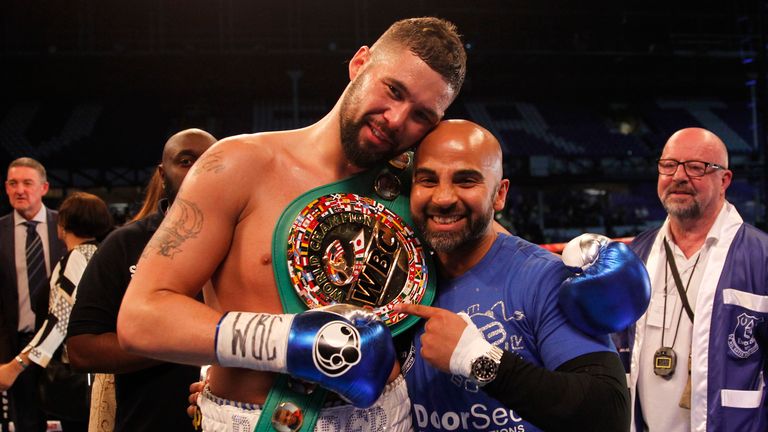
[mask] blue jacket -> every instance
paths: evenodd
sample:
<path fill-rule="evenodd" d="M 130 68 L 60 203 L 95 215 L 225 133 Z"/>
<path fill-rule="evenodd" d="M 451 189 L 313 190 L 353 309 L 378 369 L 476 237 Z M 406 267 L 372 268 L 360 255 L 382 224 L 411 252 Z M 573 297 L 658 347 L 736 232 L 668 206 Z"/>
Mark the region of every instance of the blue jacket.
<path fill-rule="evenodd" d="M 768 404 L 765 381 L 768 356 L 768 257 L 768 235 L 743 221 L 734 207 L 726 201 L 724 210 L 726 219 L 719 234 L 719 240 L 710 248 L 709 259 L 701 284 L 696 304 L 692 341 L 692 370 L 691 431 L 768 431 Z M 630 387 L 635 408 L 633 427 L 642 431 L 642 416 L 636 396 L 637 368 L 645 321 L 644 316 L 639 319 L 634 332 L 630 332 L 629 344 L 633 349 L 631 360 Z M 659 254 L 660 232 L 666 232 L 666 226 L 639 234 L 631 246 L 646 263 L 650 274 L 655 269 Z"/>

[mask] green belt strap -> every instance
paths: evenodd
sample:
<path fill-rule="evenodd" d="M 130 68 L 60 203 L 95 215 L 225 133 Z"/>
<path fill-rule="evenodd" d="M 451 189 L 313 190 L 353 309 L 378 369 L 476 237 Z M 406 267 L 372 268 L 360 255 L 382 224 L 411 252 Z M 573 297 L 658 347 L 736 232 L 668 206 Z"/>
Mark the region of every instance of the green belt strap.
<path fill-rule="evenodd" d="M 325 398 L 327 391 L 319 386 L 315 387 L 314 391 L 309 395 L 293 391 L 289 388 L 288 383 L 291 379 L 289 375 L 280 374 L 275 380 L 262 408 L 262 411 L 256 426 L 253 432 L 266 432 L 275 430 L 272 424 L 272 416 L 275 410 L 281 403 L 290 402 L 301 408 L 303 415 L 303 422 L 299 432 L 308 432 L 313 431 Z"/>
<path fill-rule="evenodd" d="M 413 225 L 410 215 L 408 195 L 410 178 L 401 180 L 405 194 L 401 194 L 392 200 L 386 200 L 375 194 L 373 187 L 375 180 L 384 168 L 370 170 L 339 181 L 310 190 L 290 203 L 283 212 L 274 230 L 272 246 L 273 269 L 278 290 L 285 313 L 300 313 L 308 308 L 296 293 L 291 281 L 286 259 L 289 230 L 297 215 L 310 203 L 319 197 L 333 193 L 352 193 L 373 198 L 397 214 L 409 225 Z M 291 402 L 301 408 L 303 415 L 303 423 L 298 432 L 308 432 L 314 430 L 327 391 L 319 386 L 309 395 L 293 391 L 288 387 L 289 375 L 280 375 L 275 381 L 262 408 L 262 412 L 254 432 L 274 431 L 271 420 L 276 408 L 282 403 Z M 394 337 L 418 321 L 418 317 L 410 316 L 397 323 L 392 331 Z M 422 303 L 430 305 L 434 297 L 434 278 L 430 278 Z"/>

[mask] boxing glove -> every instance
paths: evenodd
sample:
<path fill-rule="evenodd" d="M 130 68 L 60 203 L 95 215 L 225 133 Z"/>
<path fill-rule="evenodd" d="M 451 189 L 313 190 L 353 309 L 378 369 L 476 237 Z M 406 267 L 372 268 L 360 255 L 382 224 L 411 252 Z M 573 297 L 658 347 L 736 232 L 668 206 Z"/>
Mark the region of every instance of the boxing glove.
<path fill-rule="evenodd" d="M 229 312 L 223 316 L 217 327 L 215 344 L 217 361 L 222 366 L 247 368 L 258 370 L 285 373 L 297 378 L 316 383 L 338 394 L 356 407 L 365 408 L 373 404 L 379 397 L 393 368 L 396 356 L 390 332 L 386 326 L 374 313 L 351 305 L 339 304 L 310 310 L 297 314 L 274 314 L 243 312 Z"/>
<path fill-rule="evenodd" d="M 650 281 L 644 263 L 629 247 L 622 243 L 612 241 L 606 237 L 594 234 L 584 234 L 570 241 L 566 246 L 562 253 L 563 263 L 576 274 L 567 278 L 561 285 L 559 293 L 559 305 L 572 324 L 589 335 L 601 335 L 622 330 L 636 321 L 646 310 L 650 301 Z"/>

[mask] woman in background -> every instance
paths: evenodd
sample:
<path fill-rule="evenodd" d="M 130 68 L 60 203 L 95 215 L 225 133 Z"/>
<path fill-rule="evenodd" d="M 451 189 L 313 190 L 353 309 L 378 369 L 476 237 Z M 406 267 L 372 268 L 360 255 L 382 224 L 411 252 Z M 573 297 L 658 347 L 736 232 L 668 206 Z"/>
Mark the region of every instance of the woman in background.
<path fill-rule="evenodd" d="M 42 384 L 44 410 L 61 420 L 63 432 L 87 430 L 88 410 L 88 388 L 55 389 L 70 382 L 83 382 L 84 376 L 78 377 L 69 371 L 66 349 L 64 342 L 70 313 L 76 299 L 77 286 L 88 262 L 97 249 L 98 240 L 102 239 L 112 228 L 112 219 L 106 203 L 97 196 L 82 192 L 74 192 L 61 203 L 57 228 L 58 236 L 66 245 L 68 251 L 56 265 L 51 274 L 48 317 L 30 343 L 13 360 L 0 366 L 0 391 L 11 387 L 18 376 L 33 363 L 47 369 L 43 375 L 53 381 Z M 67 406 L 74 404 L 85 407 L 85 412 L 65 413 L 52 412 L 60 408 L 65 411 L 72 411 Z M 65 398 L 57 398 L 57 394 L 63 394 Z M 56 374 L 51 373 L 55 368 Z"/>

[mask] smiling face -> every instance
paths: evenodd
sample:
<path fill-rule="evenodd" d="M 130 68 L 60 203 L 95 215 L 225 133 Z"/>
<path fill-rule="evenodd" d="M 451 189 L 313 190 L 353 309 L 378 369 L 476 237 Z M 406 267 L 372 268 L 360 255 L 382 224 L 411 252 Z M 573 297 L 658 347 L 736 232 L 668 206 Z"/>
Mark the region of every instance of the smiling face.
<path fill-rule="evenodd" d="M 342 146 L 346 158 L 354 165 L 363 168 L 369 167 L 393 157 L 412 146 L 436 125 L 455 96 L 455 92 L 442 77 L 417 56 L 406 49 L 394 47 L 374 52 L 363 46 L 350 63 L 351 82 L 341 99 L 340 112 L 340 127 Z"/>
<path fill-rule="evenodd" d="M 416 151 L 413 182 L 411 193 L 411 210 L 414 221 L 429 245 L 439 254 L 449 254 L 462 253 L 474 250 L 481 244 L 490 245 L 496 236 L 492 226 L 494 213 L 503 209 L 509 182 L 502 178 L 501 150 L 497 141 L 488 131 L 470 122 L 464 121 L 444 121 L 424 139 Z"/>
<path fill-rule="evenodd" d="M 657 188 L 658 195 L 663 205 L 671 218 L 679 220 L 693 220 L 701 218 L 715 218 L 724 202 L 726 190 L 730 184 L 732 173 L 728 170 L 707 170 L 707 174 L 701 177 L 690 177 L 680 164 L 672 175 L 659 174 Z M 697 128 L 687 128 L 672 135 L 666 144 L 662 153 L 661 159 L 673 159 L 680 162 L 693 160 L 711 163 L 726 167 L 728 163 L 727 152 L 725 146 L 717 136 L 706 130 Z"/>

